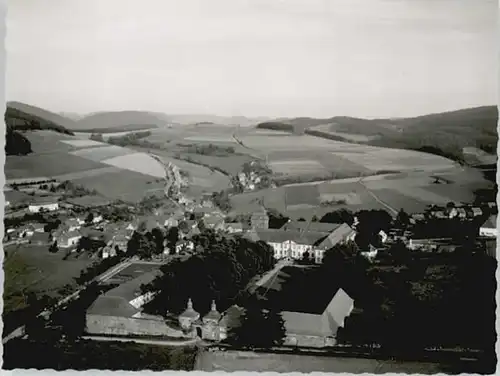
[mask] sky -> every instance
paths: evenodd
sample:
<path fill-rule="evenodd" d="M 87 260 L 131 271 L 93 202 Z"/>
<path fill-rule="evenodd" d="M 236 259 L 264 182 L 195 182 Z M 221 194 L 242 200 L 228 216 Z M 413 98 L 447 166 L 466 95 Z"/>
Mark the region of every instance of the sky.
<path fill-rule="evenodd" d="M 8 2 L 6 48 L 7 53 L 6 98 L 57 111 L 84 113 L 99 111 L 145 110 L 176 114 L 205 114 L 283 117 L 304 116 L 318 117 L 353 116 L 370 118 L 412 116 L 497 103 L 498 32 L 497 28 L 498 4 L 495 0 L 12 0 Z"/>

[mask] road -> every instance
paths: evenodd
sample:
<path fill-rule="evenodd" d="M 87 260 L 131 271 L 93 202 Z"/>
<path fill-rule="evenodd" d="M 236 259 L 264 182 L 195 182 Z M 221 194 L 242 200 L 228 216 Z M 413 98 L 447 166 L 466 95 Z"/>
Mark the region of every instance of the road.
<path fill-rule="evenodd" d="M 367 192 L 369 194 L 379 203 L 383 206 L 390 212 L 395 216 L 399 213 L 398 210 L 395 209 L 383 201 L 371 190 L 365 185 L 363 181 L 366 178 L 360 178 L 358 182 L 360 183 Z"/>
<path fill-rule="evenodd" d="M 135 338 L 113 337 L 88 336 L 87 336 L 84 336 L 83 339 L 99 341 L 109 341 L 130 342 L 146 344 L 164 346 L 182 346 L 195 345 L 199 340 L 199 338 L 190 339 L 182 341 L 180 340 L 160 340 Z"/>
<path fill-rule="evenodd" d="M 50 309 L 45 310 L 41 312 L 38 316 L 43 318 L 47 320 L 56 307 L 57 308 L 73 299 L 78 297 L 80 292 L 82 292 L 87 286 L 93 282 L 104 282 L 130 265 L 131 261 L 130 259 L 125 259 L 120 263 L 109 269 L 105 272 L 95 278 L 91 281 L 86 283 L 80 288 L 68 296 L 61 299 Z M 13 331 L 2 339 L 2 343 L 5 345 L 6 343 L 14 338 L 20 337 L 25 334 L 25 326 L 23 325 Z"/>

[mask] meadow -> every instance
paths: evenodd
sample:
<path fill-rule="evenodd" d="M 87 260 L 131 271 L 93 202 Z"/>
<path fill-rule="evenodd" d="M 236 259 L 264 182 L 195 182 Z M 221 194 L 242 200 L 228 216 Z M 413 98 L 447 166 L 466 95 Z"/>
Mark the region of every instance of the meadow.
<path fill-rule="evenodd" d="M 26 293 L 33 292 L 38 296 L 45 295 L 55 297 L 59 296 L 59 290 L 67 284 L 75 287 L 75 282 L 73 278 L 78 277 L 81 271 L 87 268 L 93 261 L 84 255 L 78 258 L 71 256 L 66 260 L 62 260 L 65 254 L 63 249 L 56 253 L 50 253 L 47 246 L 23 245 L 15 245 L 6 247 L 7 255 L 4 261 L 5 282 L 4 289 L 4 311 L 9 312 L 24 308 L 26 303 L 25 299 Z"/>

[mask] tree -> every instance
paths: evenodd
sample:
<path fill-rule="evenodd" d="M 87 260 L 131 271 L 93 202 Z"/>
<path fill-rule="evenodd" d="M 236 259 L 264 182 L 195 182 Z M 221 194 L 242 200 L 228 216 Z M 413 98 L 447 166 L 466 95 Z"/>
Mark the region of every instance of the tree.
<path fill-rule="evenodd" d="M 53 253 L 57 253 L 59 250 L 57 241 L 56 241 L 50 246 L 49 251 L 49 252 Z"/>
<path fill-rule="evenodd" d="M 167 242 L 167 245 L 169 249 L 174 249 L 176 244 L 179 240 L 179 228 L 174 226 L 175 227 L 171 227 L 167 230 L 167 234 L 165 238 Z"/>
<path fill-rule="evenodd" d="M 159 229 L 158 228 L 154 228 L 151 232 L 151 234 L 156 245 L 156 252 L 154 252 L 159 254 L 163 252 L 163 248 L 164 236 L 163 232 Z"/>
<path fill-rule="evenodd" d="M 334 223 L 339 224 L 346 223 L 351 226 L 354 222 L 354 217 L 353 213 L 345 209 L 341 209 L 339 210 L 330 212 L 324 215 L 320 220 L 320 222 L 325 223 Z"/>
<path fill-rule="evenodd" d="M 228 339 L 229 342 L 237 346 L 268 349 L 275 346 L 282 346 L 286 333 L 284 326 L 284 321 L 279 311 L 263 309 L 259 303 L 250 304 L 243 315 L 241 325 L 235 328 Z"/>
<path fill-rule="evenodd" d="M 94 215 L 91 211 L 87 216 L 85 220 L 86 224 L 91 224 L 93 222 L 94 218 Z"/>
<path fill-rule="evenodd" d="M 405 209 L 401 209 L 398 213 L 395 220 L 395 224 L 400 227 L 405 228 L 409 225 L 410 221 L 410 216 L 403 210 Z"/>
<path fill-rule="evenodd" d="M 279 229 L 280 228 L 286 223 L 289 221 L 289 218 L 285 216 L 281 213 L 274 209 L 267 209 L 267 214 L 269 218 L 269 228 Z"/>
<path fill-rule="evenodd" d="M 311 220 L 313 222 L 318 222 L 319 220 L 319 218 L 315 215 L 314 215 Z"/>

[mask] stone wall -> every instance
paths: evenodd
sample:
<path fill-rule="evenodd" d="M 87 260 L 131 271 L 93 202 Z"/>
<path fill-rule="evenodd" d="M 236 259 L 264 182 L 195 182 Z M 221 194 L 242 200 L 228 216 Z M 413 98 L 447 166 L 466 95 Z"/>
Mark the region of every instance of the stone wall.
<path fill-rule="evenodd" d="M 194 337 L 192 333 L 185 334 L 180 330 L 172 328 L 166 324 L 163 320 L 159 319 L 130 318 L 126 317 L 110 316 L 88 314 L 86 317 L 86 330 L 88 334 L 95 334 L 118 335 L 124 336 L 131 335 L 165 336 L 177 338 L 189 338 Z"/>
<path fill-rule="evenodd" d="M 314 336 L 303 335 L 297 334 L 289 334 L 284 340 L 284 345 L 289 346 L 308 347 L 323 348 L 321 347 L 331 346 L 335 345 L 335 339 L 330 337 Z"/>

